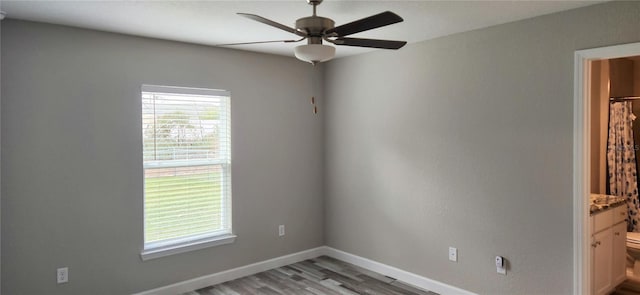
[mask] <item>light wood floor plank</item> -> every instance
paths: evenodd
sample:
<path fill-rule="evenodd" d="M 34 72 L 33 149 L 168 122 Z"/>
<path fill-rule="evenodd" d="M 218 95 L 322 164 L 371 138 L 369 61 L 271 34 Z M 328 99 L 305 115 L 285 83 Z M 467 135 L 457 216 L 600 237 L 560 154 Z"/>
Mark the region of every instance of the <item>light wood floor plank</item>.
<path fill-rule="evenodd" d="M 418 288 L 397 280 L 351 264 L 325 256 L 303 261 L 223 283 L 182 294 L 183 295 L 362 295 L 439 295 L 436 293 Z"/>

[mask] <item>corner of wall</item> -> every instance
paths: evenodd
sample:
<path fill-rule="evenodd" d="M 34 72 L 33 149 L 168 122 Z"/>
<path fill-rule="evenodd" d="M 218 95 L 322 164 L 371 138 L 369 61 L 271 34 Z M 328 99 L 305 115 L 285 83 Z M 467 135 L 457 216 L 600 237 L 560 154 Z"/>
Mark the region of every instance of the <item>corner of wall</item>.
<path fill-rule="evenodd" d="M 327 204 L 326 189 L 327 185 L 326 180 L 326 120 L 327 116 L 326 116 L 328 100 L 326 96 L 325 70 L 326 68 L 325 63 L 318 64 L 314 68 L 313 82 L 314 80 L 313 88 L 314 94 L 318 99 L 316 101 L 318 108 L 318 114 L 321 121 L 320 134 L 322 147 L 320 156 L 321 158 L 321 190 L 320 194 L 322 199 L 322 237 L 321 237 L 323 245 L 327 245 L 327 226 L 326 222 L 327 218 Z"/>
<path fill-rule="evenodd" d="M 2 255 L 2 248 L 1 250 L 2 240 L 1 236 L 2 234 L 2 221 L 1 223 L 2 217 L 2 204 L 1 206 L 2 199 L 2 195 L 1 191 L 2 191 L 1 162 L 2 164 L 1 155 L 1 140 L 1 134 L 0 137 L 0 295 L 2 292 L 2 263 L 1 259 Z M 2 21 L 0 21 L 0 65 L 1 65 L 1 61 L 2 41 L 1 43 L 2 37 Z M 0 69 L 0 106 L 1 106 L 2 96 L 1 92 L 2 94 L 1 88 L 2 90 L 2 84 L 1 71 Z M 0 108 L 0 115 L 1 113 L 1 107 Z M 0 124 L 0 131 L 1 129 L 1 123 Z M 1 118 L 0 121 L 1 122 Z"/>

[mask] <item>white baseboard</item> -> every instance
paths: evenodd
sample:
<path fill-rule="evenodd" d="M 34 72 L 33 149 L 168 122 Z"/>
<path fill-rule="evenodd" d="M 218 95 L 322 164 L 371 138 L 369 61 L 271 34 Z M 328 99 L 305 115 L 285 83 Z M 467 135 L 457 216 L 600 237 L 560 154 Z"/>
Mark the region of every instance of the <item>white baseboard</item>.
<path fill-rule="evenodd" d="M 134 294 L 135 295 L 173 295 L 180 294 L 209 286 L 225 282 L 239 278 L 251 275 L 271 269 L 281 267 L 290 264 L 324 255 L 325 246 L 315 248 L 275 258 L 251 264 L 220 272 L 200 277 L 158 288 Z"/>
<path fill-rule="evenodd" d="M 324 255 L 346 262 L 350 263 L 363 268 L 388 276 L 417 287 L 444 295 L 454 294 L 457 295 L 478 295 L 469 291 L 434 280 L 391 266 L 375 261 L 349 253 L 326 246 L 325 245 Z"/>
<path fill-rule="evenodd" d="M 271 269 L 279 267 L 324 255 L 350 263 L 361 267 L 396 279 L 415 286 L 444 295 L 452 294 L 469 295 L 476 295 L 475 293 L 465 290 L 406 271 L 362 257 L 326 246 L 315 248 L 267 260 L 208 275 L 162 287 L 134 294 L 135 295 L 174 295 L 184 293 L 209 286 L 251 275 Z"/>

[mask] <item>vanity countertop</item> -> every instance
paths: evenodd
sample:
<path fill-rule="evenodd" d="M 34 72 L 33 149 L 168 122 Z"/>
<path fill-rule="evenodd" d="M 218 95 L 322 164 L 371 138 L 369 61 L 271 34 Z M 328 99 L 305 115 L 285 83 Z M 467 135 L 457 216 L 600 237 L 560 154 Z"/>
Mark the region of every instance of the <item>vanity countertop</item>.
<path fill-rule="evenodd" d="M 601 194 L 590 194 L 590 214 L 592 214 L 625 204 L 627 198 L 621 197 Z"/>

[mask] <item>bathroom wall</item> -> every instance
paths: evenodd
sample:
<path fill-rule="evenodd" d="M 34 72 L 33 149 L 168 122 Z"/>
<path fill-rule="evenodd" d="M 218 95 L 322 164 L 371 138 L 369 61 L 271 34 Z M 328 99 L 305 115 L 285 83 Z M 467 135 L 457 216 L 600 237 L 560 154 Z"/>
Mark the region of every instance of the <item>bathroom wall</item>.
<path fill-rule="evenodd" d="M 590 95 L 591 103 L 591 151 L 590 155 L 591 161 L 591 176 L 590 180 L 591 186 L 591 193 L 598 194 L 607 194 L 606 159 L 606 149 L 608 130 L 609 79 L 609 60 L 591 61 L 592 66 L 591 79 L 591 91 Z"/>
<path fill-rule="evenodd" d="M 640 56 L 636 56 L 634 57 L 630 57 L 630 58 L 634 63 L 634 68 L 633 66 L 634 72 L 634 88 L 633 92 L 635 96 L 636 95 L 640 96 Z"/>
<path fill-rule="evenodd" d="M 620 58 L 616 59 L 609 59 L 610 71 L 610 97 L 619 97 L 634 96 L 634 61 L 628 58 Z"/>

